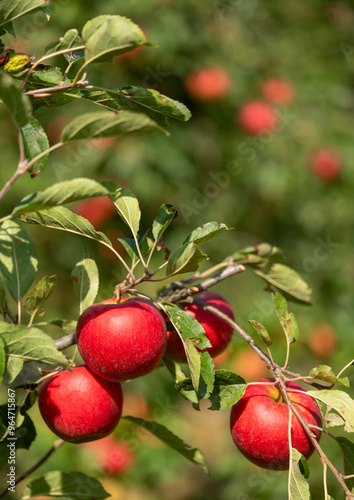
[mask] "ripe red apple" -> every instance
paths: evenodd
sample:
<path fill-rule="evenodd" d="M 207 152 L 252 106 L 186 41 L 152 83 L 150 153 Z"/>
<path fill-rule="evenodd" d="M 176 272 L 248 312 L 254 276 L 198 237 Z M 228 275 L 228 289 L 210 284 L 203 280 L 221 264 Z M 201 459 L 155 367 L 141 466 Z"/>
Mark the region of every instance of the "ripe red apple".
<path fill-rule="evenodd" d="M 280 104 L 287 104 L 294 100 L 295 95 L 295 91 L 293 87 L 290 83 L 285 80 L 278 78 L 273 78 L 267 80 L 263 82 L 261 89 L 263 96 L 269 100 L 275 103 Z"/>
<path fill-rule="evenodd" d="M 105 379 L 116 382 L 120 382 L 146 375 L 156 368 L 165 352 L 167 340 L 165 320 L 159 310 L 149 300 L 138 298 L 132 298 L 118 304 L 95 304 L 84 311 L 79 318 L 76 333 L 77 346 L 84 361 L 93 371 Z"/>
<path fill-rule="evenodd" d="M 275 130 L 279 123 L 279 118 L 272 106 L 266 102 L 259 100 L 254 100 L 246 103 L 239 109 L 236 115 L 236 120 L 242 130 L 248 134 L 255 135 L 267 130 L 275 131 Z"/>
<path fill-rule="evenodd" d="M 337 180 L 340 176 L 343 166 L 342 158 L 336 151 L 329 149 L 320 149 L 313 154 L 310 160 L 310 167 L 313 172 L 321 179 L 325 181 L 330 182 Z"/>
<path fill-rule="evenodd" d="M 119 421 L 122 413 L 123 399 L 121 385 L 104 380 L 91 371 L 86 365 L 73 367 L 73 372 L 67 371 L 62 371 L 42 383 L 39 390 L 38 398 L 39 410 L 47 426 L 58 436 L 64 440 L 74 443 L 81 443 L 100 439 L 113 432 Z"/>
<path fill-rule="evenodd" d="M 215 357 L 223 352 L 231 341 L 233 328 L 224 321 L 211 312 L 206 310 L 201 306 L 194 304 L 182 304 L 183 308 L 198 321 L 204 329 L 207 337 L 213 347 L 202 349 L 209 352 L 211 357 Z M 166 355 L 170 358 L 178 362 L 186 362 L 187 360 L 183 344 L 176 330 L 167 331 L 167 342 Z M 222 297 L 215 293 L 207 291 L 199 294 L 195 297 L 207 304 L 216 308 L 226 315 L 231 319 L 234 319 L 232 308 L 228 302 Z"/>
<path fill-rule="evenodd" d="M 276 385 L 265 385 L 257 384 L 248 385 L 244 395 L 231 409 L 230 426 L 233 440 L 240 451 L 252 462 L 261 467 L 277 470 L 285 470 L 289 468 L 289 442 L 288 438 L 289 410 L 283 400 L 280 392 Z M 286 382 L 289 397 L 295 407 L 308 424 L 321 427 L 322 421 L 320 410 L 311 397 L 306 395 L 306 389 L 294 382 Z M 307 458 L 313 453 L 314 447 L 296 417 L 293 414 L 291 432 L 292 446 Z M 318 442 L 321 434 L 319 429 L 312 429 Z M 260 379 L 256 382 L 272 382 L 272 379 Z M 293 392 L 292 389 L 298 390 L 303 393 Z"/>
<path fill-rule="evenodd" d="M 113 216 L 117 214 L 116 209 L 113 202 L 106 196 L 85 200 L 79 203 L 76 208 L 75 212 L 79 215 L 87 219 L 95 228 L 99 228 L 109 219 Z"/>
<path fill-rule="evenodd" d="M 188 74 L 185 80 L 185 86 L 189 94 L 196 99 L 203 101 L 216 101 L 221 99 L 227 95 L 231 87 L 232 81 L 230 76 L 227 71 L 220 67 L 214 66 L 210 66 L 199 69 Z"/>

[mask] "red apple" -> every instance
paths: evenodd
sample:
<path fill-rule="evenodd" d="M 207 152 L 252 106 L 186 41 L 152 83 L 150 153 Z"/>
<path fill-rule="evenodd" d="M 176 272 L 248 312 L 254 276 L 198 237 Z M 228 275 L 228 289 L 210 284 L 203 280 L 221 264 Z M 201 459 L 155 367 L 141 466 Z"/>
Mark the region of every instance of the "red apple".
<path fill-rule="evenodd" d="M 310 167 L 313 172 L 321 179 L 325 181 L 330 182 L 337 180 L 340 176 L 343 166 L 342 158 L 336 151 L 329 149 L 320 149 L 313 154 L 310 160 Z"/>
<path fill-rule="evenodd" d="M 182 304 L 183 308 L 198 321 L 204 329 L 207 337 L 210 342 L 212 347 L 202 349 L 209 352 L 211 357 L 216 357 L 224 351 L 232 339 L 233 328 L 224 321 L 211 312 L 206 310 L 201 306 L 194 304 Z M 176 330 L 173 329 L 167 332 L 168 339 L 167 342 L 166 355 L 170 358 L 178 362 L 186 362 L 187 360 L 183 344 Z M 207 304 L 216 308 L 226 315 L 231 319 L 234 319 L 232 308 L 226 300 L 218 294 L 209 291 L 200 293 L 195 297 Z"/>
<path fill-rule="evenodd" d="M 279 78 L 272 78 L 274 79 L 269 79 L 263 82 L 261 89 L 263 96 L 269 100 L 275 103 L 280 104 L 287 104 L 294 100 L 295 94 L 294 89 L 290 83 L 286 81 Z"/>
<path fill-rule="evenodd" d="M 91 371 L 88 367 L 83 365 L 74 367 L 72 372 L 64 370 L 45 381 L 40 386 L 38 397 L 39 410 L 47 426 L 58 436 L 64 440 L 74 443 L 81 443 L 100 439 L 113 432 L 119 421 L 122 413 L 123 399 L 121 385 L 104 380 Z"/>
<path fill-rule="evenodd" d="M 285 470 L 289 468 L 289 442 L 288 438 L 289 410 L 283 400 L 280 392 L 276 385 L 266 385 L 257 384 L 248 385 L 244 395 L 232 408 L 230 419 L 231 432 L 233 440 L 240 451 L 252 462 L 261 467 L 277 470 Z M 289 397 L 295 407 L 308 424 L 321 427 L 322 423 L 321 413 L 317 405 L 310 396 L 306 396 L 306 389 L 294 382 L 286 382 Z M 292 418 L 291 434 L 292 446 L 307 458 L 313 453 L 314 447 L 294 414 Z M 311 429 L 319 442 L 321 433 L 319 429 Z M 272 382 L 274 379 L 261 379 L 256 382 Z M 293 392 L 294 389 L 301 391 L 301 393 Z"/>
<path fill-rule="evenodd" d="M 232 82 L 229 73 L 222 68 L 215 66 L 211 66 L 209 67 L 205 67 L 190 73 L 185 80 L 185 86 L 189 94 L 196 99 L 204 101 L 216 101 L 222 99 L 230 90 Z"/>
<path fill-rule="evenodd" d="M 248 346 L 248 347 L 243 348 L 235 354 L 232 364 L 232 368 L 236 373 L 244 378 L 248 382 L 254 381 L 268 374 L 269 373 L 266 364 L 261 359 L 257 353 L 254 349 Z"/>
<path fill-rule="evenodd" d="M 308 343 L 312 353 L 321 358 L 328 358 L 332 355 L 336 348 L 337 344 L 337 337 L 335 332 L 329 324 L 325 323 L 319 323 L 311 330 Z"/>
<path fill-rule="evenodd" d="M 99 228 L 109 219 L 113 216 L 117 214 L 116 209 L 113 202 L 106 196 L 85 200 L 79 203 L 76 208 L 75 212 L 79 215 L 87 219 L 95 228 Z"/>
<path fill-rule="evenodd" d="M 149 300 L 138 298 L 132 298 L 118 304 L 97 304 L 90 307 L 83 312 L 79 318 L 76 333 L 77 346 L 84 361 L 93 371 L 105 379 L 116 382 L 120 382 L 146 375 L 156 368 L 165 352 L 167 340 L 166 331 L 166 325 L 163 317 L 159 310 Z"/>
<path fill-rule="evenodd" d="M 256 135 L 264 131 L 269 131 L 267 130 L 275 131 L 275 130 L 279 123 L 279 118 L 272 106 L 266 102 L 259 100 L 254 100 L 246 103 L 240 108 L 236 116 L 236 121 L 244 132 L 252 135 Z"/>

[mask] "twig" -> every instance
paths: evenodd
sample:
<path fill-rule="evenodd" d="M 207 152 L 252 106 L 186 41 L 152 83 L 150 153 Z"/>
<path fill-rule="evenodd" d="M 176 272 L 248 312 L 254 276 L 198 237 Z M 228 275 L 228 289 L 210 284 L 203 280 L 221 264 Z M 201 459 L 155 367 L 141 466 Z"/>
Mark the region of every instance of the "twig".
<path fill-rule="evenodd" d="M 66 442 L 60 438 L 59 440 L 55 441 L 51 449 L 47 452 L 45 456 L 36 463 L 25 472 L 17 478 L 15 479 L 15 483 L 14 487 L 16 485 L 26 478 L 33 472 L 37 469 L 46 461 L 47 461 L 50 456 Z M 0 493 L 0 498 L 3 498 L 9 491 L 7 487 L 3 492 Z"/>
<path fill-rule="evenodd" d="M 76 342 L 76 335 L 75 333 L 71 333 L 69 334 L 68 334 L 55 340 L 55 344 L 56 344 L 58 350 L 60 351 L 75 344 Z"/>

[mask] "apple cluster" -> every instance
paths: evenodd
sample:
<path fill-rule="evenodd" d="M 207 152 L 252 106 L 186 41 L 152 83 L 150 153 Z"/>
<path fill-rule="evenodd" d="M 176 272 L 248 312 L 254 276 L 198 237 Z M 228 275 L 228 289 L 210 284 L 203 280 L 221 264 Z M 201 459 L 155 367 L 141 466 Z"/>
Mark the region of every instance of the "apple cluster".
<path fill-rule="evenodd" d="M 121 298 L 120 303 L 115 299 L 107 299 L 88 308 L 79 317 L 76 333 L 77 346 L 85 365 L 73 367 L 72 371 L 62 371 L 43 382 L 40 387 L 38 400 L 41 414 L 48 427 L 63 440 L 75 443 L 84 443 L 104 438 L 110 435 L 118 424 L 122 414 L 123 401 L 122 382 L 149 374 L 157 367 L 164 355 L 175 361 L 183 363 L 187 362 L 182 340 L 169 321 L 168 317 L 150 301 L 143 298 Z M 232 439 L 243 455 L 258 466 L 279 470 L 287 469 L 289 465 L 289 410 L 275 381 L 271 379 L 261 379 L 247 386 L 244 396 L 231 408 L 230 425 Z M 226 321 L 195 303 L 182 303 L 181 306 L 201 324 L 211 345 L 205 349 L 213 359 L 225 351 L 231 340 L 233 329 Z M 315 438 L 319 440 L 321 433 L 321 414 L 317 405 L 306 393 L 305 388 L 294 382 L 286 382 L 288 397 L 308 425 L 312 426 Z M 292 415 L 291 430 L 291 445 L 307 458 L 313 453 L 314 446 L 296 416 Z M 233 320 L 233 312 L 229 303 L 218 294 L 207 291 L 198 294 L 198 299 L 222 312 L 226 316 Z M 121 453 L 117 453 L 116 443 L 106 441 L 113 458 L 104 466 L 111 474 L 121 470 Z"/>
<path fill-rule="evenodd" d="M 123 404 L 122 383 L 148 374 L 158 366 L 164 354 L 178 361 L 187 362 L 183 344 L 176 330 L 167 331 L 165 315 L 151 301 L 141 298 L 123 298 L 118 302 L 113 298 L 95 304 L 85 310 L 79 318 L 76 331 L 76 340 L 78 349 L 85 365 L 75 367 L 71 371 L 62 371 L 44 381 L 40 386 L 38 398 L 40 412 L 48 427 L 58 436 L 64 440 L 74 443 L 82 443 L 104 438 L 113 432 L 121 417 Z M 207 349 L 212 357 L 216 356 L 225 349 L 231 340 L 232 328 L 213 314 L 194 304 L 181 304 L 185 309 L 201 323 L 212 346 Z M 204 292 L 197 297 L 218 308 L 233 319 L 231 307 L 221 296 L 210 292 Z"/>

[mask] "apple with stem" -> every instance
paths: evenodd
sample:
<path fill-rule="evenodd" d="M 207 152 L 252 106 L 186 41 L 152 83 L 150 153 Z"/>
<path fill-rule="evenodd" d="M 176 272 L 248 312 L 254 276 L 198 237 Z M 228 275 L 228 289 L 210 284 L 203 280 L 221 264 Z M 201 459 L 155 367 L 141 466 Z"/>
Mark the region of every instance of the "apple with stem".
<path fill-rule="evenodd" d="M 257 135 L 265 131 L 276 131 L 276 128 L 279 124 L 279 118 L 274 109 L 269 103 L 261 100 L 253 100 L 245 103 L 238 111 L 236 115 L 236 121 L 243 132 L 252 135 Z"/>
<path fill-rule="evenodd" d="M 285 470 L 289 468 L 289 408 L 285 403 L 278 387 L 274 383 L 274 379 L 259 379 L 252 385 L 248 385 L 243 396 L 232 408 L 230 418 L 230 425 L 232 438 L 238 449 L 253 463 L 264 468 L 278 470 Z M 321 434 L 322 419 L 320 409 L 310 396 L 306 395 L 306 390 L 300 385 L 295 382 L 286 382 L 287 393 L 291 402 L 309 426 L 316 426 L 311 428 L 318 442 Z M 296 417 L 292 414 L 291 427 L 291 437 L 292 447 L 298 450 L 306 459 L 310 457 L 314 450 L 314 446 Z"/>
<path fill-rule="evenodd" d="M 38 396 L 39 409 L 43 419 L 49 428 L 58 436 L 66 441 L 74 443 L 82 443 L 103 438 L 111 433 L 117 426 L 122 415 L 123 398 L 121 384 L 110 382 L 99 377 L 86 366 L 82 365 L 73 368 L 72 372 L 65 370 L 44 381 L 40 385 Z"/>
<path fill-rule="evenodd" d="M 95 304 L 85 310 L 79 318 L 76 331 L 76 338 L 78 349 L 85 363 L 97 374 L 108 381 L 121 382 L 148 374 L 155 369 L 160 362 L 165 352 L 167 341 L 166 324 L 162 315 L 158 309 L 151 301 L 140 298 L 130 298 L 119 303 Z"/>
<path fill-rule="evenodd" d="M 233 332 L 233 328 L 227 323 L 212 312 L 204 309 L 202 306 L 195 304 L 181 303 L 182 307 L 198 321 L 204 329 L 207 337 L 211 343 L 211 347 L 203 349 L 208 352 L 212 358 L 216 357 L 226 349 L 231 340 Z M 187 362 L 186 354 L 184 348 L 183 343 L 177 331 L 172 327 L 167 333 L 167 341 L 166 356 L 178 362 Z M 230 304 L 222 297 L 218 294 L 207 291 L 196 295 L 196 298 L 217 309 L 233 320 L 234 316 Z"/>

